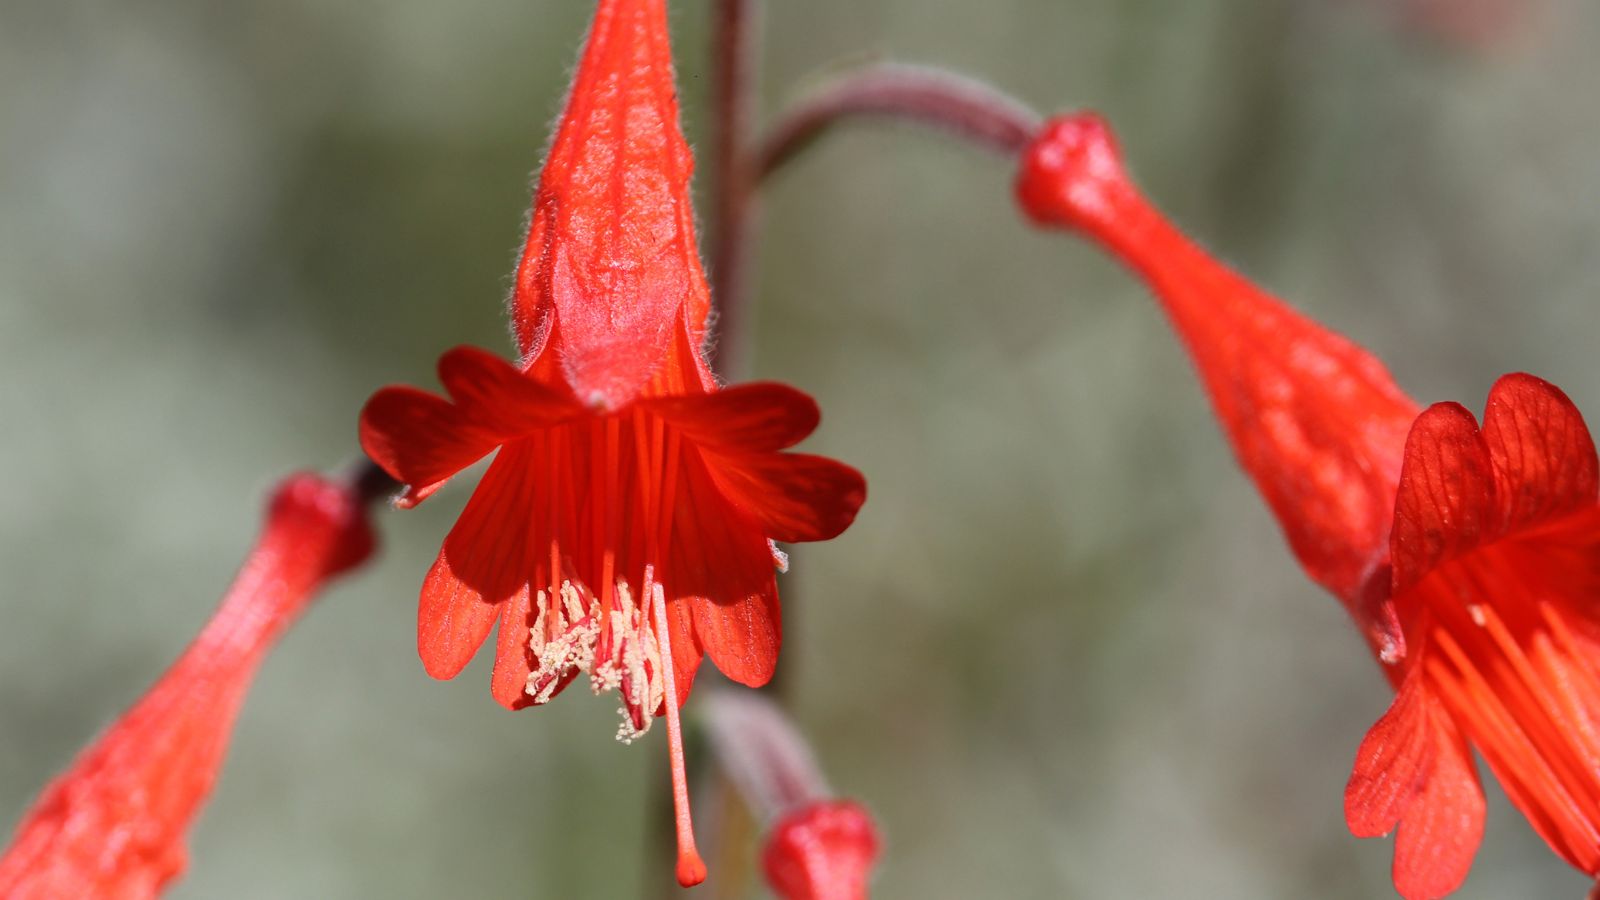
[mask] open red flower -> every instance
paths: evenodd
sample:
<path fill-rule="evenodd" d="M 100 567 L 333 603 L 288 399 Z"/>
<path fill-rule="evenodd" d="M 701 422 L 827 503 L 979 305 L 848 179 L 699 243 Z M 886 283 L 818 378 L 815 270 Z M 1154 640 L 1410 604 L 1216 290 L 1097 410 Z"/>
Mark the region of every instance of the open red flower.
<path fill-rule="evenodd" d="M 859 473 L 832 460 L 784 451 L 814 430 L 819 414 L 810 397 L 780 384 L 754 384 L 720 390 L 703 356 L 710 302 L 696 247 L 689 190 L 692 159 L 680 129 L 663 0 L 601 0 L 560 125 L 541 176 L 510 308 L 523 363 L 517 367 L 473 347 L 451 350 L 438 363 L 447 399 L 408 387 L 387 387 L 374 395 L 361 416 L 361 443 L 372 458 L 409 487 L 400 505 L 419 503 L 455 473 L 499 449 L 422 586 L 418 648 L 427 671 L 439 679 L 456 676 L 499 622 L 492 694 L 511 709 L 547 702 L 582 674 L 596 691 L 618 689 L 624 709 L 619 737 L 630 741 L 664 713 L 668 721 L 680 845 L 679 880 L 690 885 L 705 877 L 690 828 L 677 718 L 703 654 L 734 681 L 760 686 L 773 674 L 781 638 L 775 572 L 784 559 L 772 543 L 829 539 L 848 527 L 865 496 Z"/>
<path fill-rule="evenodd" d="M 151 899 L 186 867 L 185 834 L 208 797 L 222 765 L 233 725 L 255 672 L 274 642 L 330 578 L 366 559 L 374 545 L 359 490 L 301 474 L 283 481 L 270 503 L 265 530 L 211 621 L 155 686 L 50 785 L 20 823 L 13 843 L 0 858 L 0 896 L 12 900 L 60 900 L 64 898 Z"/>
<path fill-rule="evenodd" d="M 1466 408 L 1445 402 L 1419 412 L 1376 360 L 1360 348 L 1299 315 L 1211 258 L 1170 224 L 1130 183 L 1105 123 L 1087 113 L 1051 121 L 1024 154 L 1017 190 L 1023 209 L 1039 224 L 1082 230 L 1102 242 L 1150 283 L 1188 347 L 1236 453 L 1275 513 L 1306 572 L 1340 598 L 1355 618 L 1398 696 L 1361 744 L 1345 797 L 1346 821 L 1357 836 L 1379 836 L 1398 828 L 1392 877 L 1406 898 L 1441 897 L 1464 880 L 1482 835 L 1485 803 L 1469 749 L 1475 746 L 1532 826 L 1569 864 L 1600 876 L 1600 486 L 1595 447 L 1579 412 L 1560 390 L 1528 374 L 1505 375 L 1492 389 L 1481 428 Z"/>

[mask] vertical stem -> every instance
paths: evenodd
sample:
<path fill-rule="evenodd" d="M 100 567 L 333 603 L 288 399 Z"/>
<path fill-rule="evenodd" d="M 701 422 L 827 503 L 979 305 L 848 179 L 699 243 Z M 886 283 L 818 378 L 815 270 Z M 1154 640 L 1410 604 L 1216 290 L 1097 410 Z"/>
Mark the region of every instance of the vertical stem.
<path fill-rule="evenodd" d="M 751 122 L 755 98 L 758 19 L 755 0 L 714 0 L 712 131 L 712 198 L 711 281 L 717 313 L 717 337 L 711 350 L 711 364 L 723 378 L 741 373 L 747 364 L 749 266 L 755 227 Z"/>
<path fill-rule="evenodd" d="M 759 41 L 758 0 L 714 0 L 712 110 L 712 200 L 710 256 L 710 278 L 717 317 L 716 339 L 711 348 L 711 365 L 720 376 L 728 380 L 748 373 L 749 361 L 751 268 L 758 227 L 752 119 L 755 111 Z M 712 884 L 714 898 L 731 898 L 745 895 L 754 873 L 748 855 L 754 844 L 755 825 L 720 768 L 709 793 L 717 812 L 712 824 L 711 853 L 720 876 Z"/>

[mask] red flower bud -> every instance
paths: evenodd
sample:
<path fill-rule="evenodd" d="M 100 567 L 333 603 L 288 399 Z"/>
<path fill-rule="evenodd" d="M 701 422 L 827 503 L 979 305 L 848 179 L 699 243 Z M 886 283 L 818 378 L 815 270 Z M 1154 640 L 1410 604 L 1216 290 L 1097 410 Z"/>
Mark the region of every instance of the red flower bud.
<path fill-rule="evenodd" d="M 805 805 L 786 814 L 773 825 L 763 851 L 763 868 L 774 891 L 785 900 L 865 900 L 872 871 L 880 852 L 880 841 L 870 815 L 859 805 L 850 801 L 820 801 Z"/>

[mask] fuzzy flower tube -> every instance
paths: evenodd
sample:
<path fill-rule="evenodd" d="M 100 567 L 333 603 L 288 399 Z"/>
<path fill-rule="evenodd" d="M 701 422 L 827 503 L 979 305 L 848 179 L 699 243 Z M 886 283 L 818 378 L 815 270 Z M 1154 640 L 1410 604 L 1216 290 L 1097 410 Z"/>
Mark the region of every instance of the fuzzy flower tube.
<path fill-rule="evenodd" d="M 1024 152 L 1016 189 L 1022 209 L 1037 225 L 1081 231 L 1107 248 L 1147 281 L 1187 347 L 1235 453 L 1275 514 L 1306 574 L 1337 596 L 1356 622 L 1397 697 L 1361 743 L 1345 797 L 1346 822 L 1357 837 L 1396 834 L 1393 877 L 1398 892 L 1413 900 L 1447 895 L 1464 881 L 1483 834 L 1485 803 L 1471 749 L 1476 748 L 1527 820 L 1558 855 L 1590 876 L 1600 875 L 1600 488 L 1594 442 L 1578 410 L 1559 389 L 1529 374 L 1507 374 L 1493 386 L 1481 421 L 1461 405 L 1447 401 L 1422 409 L 1396 386 L 1383 366 L 1365 350 L 1297 313 L 1222 265 L 1177 230 L 1132 184 L 1108 127 L 1092 113 L 1047 122 Z"/>

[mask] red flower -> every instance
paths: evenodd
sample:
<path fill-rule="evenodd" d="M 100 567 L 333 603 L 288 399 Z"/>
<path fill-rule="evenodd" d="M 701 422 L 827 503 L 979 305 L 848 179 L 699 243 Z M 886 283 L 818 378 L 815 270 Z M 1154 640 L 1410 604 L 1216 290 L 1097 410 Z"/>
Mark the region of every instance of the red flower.
<path fill-rule="evenodd" d="M 813 431 L 819 416 L 810 397 L 778 384 L 753 384 L 720 391 L 703 354 L 710 303 L 697 252 L 688 191 L 692 160 L 680 130 L 663 0 L 601 0 L 563 117 L 541 177 L 510 309 L 523 360 L 520 369 L 476 348 L 457 348 L 441 357 L 439 371 L 448 399 L 407 387 L 385 387 L 361 414 L 361 440 L 369 455 L 409 488 L 400 505 L 418 503 L 459 470 L 500 449 L 422 585 L 418 649 L 428 673 L 441 679 L 458 675 L 499 620 L 492 693 L 511 709 L 546 702 L 584 673 L 596 691 L 618 688 L 624 709 L 620 738 L 643 734 L 657 715 L 667 715 L 680 843 L 679 880 L 690 885 L 705 877 L 690 829 L 677 716 L 704 653 L 736 682 L 760 686 L 772 676 L 781 637 L 774 568 L 784 559 L 770 542 L 831 539 L 849 525 L 865 495 L 859 473 L 827 458 L 782 452 Z"/>
<path fill-rule="evenodd" d="M 50 785 L 20 823 L 13 843 L 0 860 L 0 895 L 10 900 L 57 900 L 74 896 L 123 900 L 153 897 L 185 868 L 184 835 L 209 794 L 223 762 L 233 724 L 255 671 L 274 642 L 330 578 L 364 560 L 374 545 L 357 491 L 301 474 L 282 482 L 270 503 L 265 530 L 211 621 L 156 685 Z"/>
<path fill-rule="evenodd" d="M 1186 342 L 1234 449 L 1281 522 L 1292 547 L 1311 577 L 1340 597 L 1360 626 L 1398 696 L 1362 743 L 1346 794 L 1346 821 L 1357 836 L 1378 836 L 1398 827 L 1393 875 L 1406 898 L 1441 897 L 1463 881 L 1481 837 L 1485 804 L 1468 745 L 1477 747 L 1512 799 L 1554 851 L 1589 875 L 1600 875 L 1600 540 L 1600 486 L 1594 445 L 1578 411 L 1558 389 L 1528 374 L 1505 375 L 1491 390 L 1482 427 L 1458 404 L 1439 403 L 1419 413 L 1373 356 L 1294 312 L 1215 261 L 1169 224 L 1130 184 L 1107 126 L 1092 114 L 1055 119 L 1025 152 L 1017 189 L 1022 207 L 1039 224 L 1080 229 L 1104 243 L 1149 282 Z"/>

